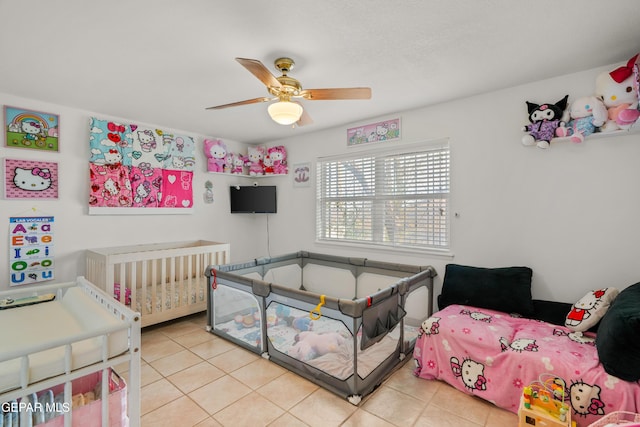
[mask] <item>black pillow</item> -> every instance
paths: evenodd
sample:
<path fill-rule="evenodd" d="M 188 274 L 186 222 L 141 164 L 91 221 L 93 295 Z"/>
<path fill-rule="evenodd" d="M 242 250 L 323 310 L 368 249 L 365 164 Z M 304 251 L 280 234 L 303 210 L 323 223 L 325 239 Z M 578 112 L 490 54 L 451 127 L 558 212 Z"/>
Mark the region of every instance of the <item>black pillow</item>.
<path fill-rule="evenodd" d="M 614 376 L 627 381 L 640 381 L 640 283 L 636 283 L 621 291 L 601 320 L 596 337 L 596 345 L 599 358 L 606 372 Z"/>
<path fill-rule="evenodd" d="M 446 268 L 442 293 L 439 299 L 440 309 L 452 304 L 458 304 L 490 309 L 510 313 L 518 313 L 524 316 L 532 316 L 534 311 L 531 293 L 531 286 L 532 270 L 528 267 L 483 268 L 453 264 L 448 264 Z"/>

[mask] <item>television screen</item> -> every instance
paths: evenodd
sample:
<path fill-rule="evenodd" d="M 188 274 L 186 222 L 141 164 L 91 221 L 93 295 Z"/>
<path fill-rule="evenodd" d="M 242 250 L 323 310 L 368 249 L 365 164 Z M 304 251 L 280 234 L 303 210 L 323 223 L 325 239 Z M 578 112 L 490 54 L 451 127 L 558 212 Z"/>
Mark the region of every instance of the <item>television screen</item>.
<path fill-rule="evenodd" d="M 276 213 L 277 209 L 276 186 L 230 186 L 230 209 L 231 213 Z"/>

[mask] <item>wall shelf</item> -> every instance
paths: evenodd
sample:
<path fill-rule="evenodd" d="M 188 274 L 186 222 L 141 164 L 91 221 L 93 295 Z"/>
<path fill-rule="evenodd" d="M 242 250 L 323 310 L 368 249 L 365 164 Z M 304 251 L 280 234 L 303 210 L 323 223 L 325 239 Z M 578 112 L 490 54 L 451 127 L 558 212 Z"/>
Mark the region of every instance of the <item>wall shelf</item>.
<path fill-rule="evenodd" d="M 208 174 L 217 175 L 221 175 L 237 177 L 255 179 L 270 178 L 277 177 L 288 176 L 288 174 L 278 174 L 258 175 L 236 174 L 221 172 L 211 172 L 207 171 Z"/>
<path fill-rule="evenodd" d="M 191 214 L 194 212 L 193 208 L 160 208 L 116 207 L 89 207 L 89 215 L 176 215 Z"/>
<path fill-rule="evenodd" d="M 592 134 L 585 137 L 585 141 L 596 139 L 627 135 L 636 133 L 640 133 L 640 126 L 637 120 L 629 129 L 625 129 L 612 131 L 608 132 L 597 132 Z M 570 142 L 570 137 L 558 137 L 553 139 L 549 142 L 553 143 L 566 142 Z"/>

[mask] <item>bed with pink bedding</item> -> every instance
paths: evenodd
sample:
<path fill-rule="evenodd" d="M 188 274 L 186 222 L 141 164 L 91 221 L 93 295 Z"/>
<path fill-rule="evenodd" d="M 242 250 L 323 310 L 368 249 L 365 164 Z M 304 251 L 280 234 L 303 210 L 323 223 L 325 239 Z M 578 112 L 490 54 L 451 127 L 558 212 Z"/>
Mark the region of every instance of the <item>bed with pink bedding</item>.
<path fill-rule="evenodd" d="M 550 322 L 534 319 L 535 315 L 524 316 L 506 308 L 499 310 L 478 307 L 473 304 L 450 303 L 456 299 L 473 301 L 474 297 L 448 294 L 446 274 L 442 294 L 439 299 L 440 310 L 424 322 L 414 349 L 415 375 L 428 380 L 439 379 L 466 393 L 479 397 L 517 414 L 524 387 L 543 378 L 561 378 L 565 385 L 564 398 L 578 427 L 586 427 L 615 411 L 640 412 L 639 356 L 636 348 L 639 344 L 637 339 L 630 339 L 625 343 L 613 343 L 611 340 L 627 339 L 627 332 L 635 337 L 638 333 L 640 284 L 629 287 L 613 304 L 618 306 L 599 323 L 598 336 L 593 332 L 575 332 L 556 321 Z M 451 271 L 452 279 L 470 271 L 456 265 Z M 474 280 L 471 286 L 477 289 L 490 282 L 484 276 L 480 282 Z M 502 282 L 499 289 L 503 289 L 509 284 Z M 479 297 L 479 304 L 489 304 Z M 607 353 L 615 350 L 614 359 Z M 616 348 L 617 344 L 624 344 L 624 349 Z M 494 293 L 503 291 L 492 289 Z"/>

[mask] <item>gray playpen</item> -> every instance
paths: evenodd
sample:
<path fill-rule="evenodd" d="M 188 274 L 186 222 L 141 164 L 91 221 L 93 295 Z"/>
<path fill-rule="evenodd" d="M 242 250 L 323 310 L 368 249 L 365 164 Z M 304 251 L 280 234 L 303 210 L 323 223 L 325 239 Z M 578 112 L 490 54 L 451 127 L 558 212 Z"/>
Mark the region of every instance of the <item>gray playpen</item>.
<path fill-rule="evenodd" d="M 361 398 L 372 391 L 412 352 L 422 322 L 430 316 L 432 307 L 434 268 L 430 266 L 417 266 L 299 251 L 295 253 L 229 265 L 211 265 L 205 272 L 209 280 L 208 303 L 208 330 L 264 357 L 357 404 Z"/>

